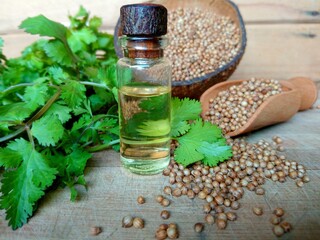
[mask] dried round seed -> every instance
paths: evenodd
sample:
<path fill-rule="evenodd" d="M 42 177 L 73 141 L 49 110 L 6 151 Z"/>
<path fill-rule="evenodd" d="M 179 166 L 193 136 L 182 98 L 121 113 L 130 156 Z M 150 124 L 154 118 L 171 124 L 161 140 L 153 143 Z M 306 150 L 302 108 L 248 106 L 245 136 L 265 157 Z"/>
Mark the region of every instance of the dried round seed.
<path fill-rule="evenodd" d="M 284 234 L 284 230 L 281 226 L 277 225 L 273 227 L 273 233 L 278 237 L 282 236 Z"/>
<path fill-rule="evenodd" d="M 169 186 L 165 186 L 163 190 L 164 193 L 168 195 L 171 195 L 172 192 L 172 188 Z"/>
<path fill-rule="evenodd" d="M 271 216 L 270 220 L 271 224 L 276 225 L 280 223 L 281 221 L 281 217 L 279 217 L 275 215 Z"/>
<path fill-rule="evenodd" d="M 302 177 L 302 181 L 305 183 L 309 182 L 310 180 L 309 176 L 305 175 Z"/>
<path fill-rule="evenodd" d="M 165 207 L 166 207 L 170 205 L 170 201 L 167 199 L 165 198 L 161 201 L 161 205 Z"/>
<path fill-rule="evenodd" d="M 258 216 L 261 216 L 263 213 L 263 208 L 259 207 L 253 207 L 252 209 L 254 214 Z"/>
<path fill-rule="evenodd" d="M 203 212 L 206 213 L 210 213 L 212 209 L 211 208 L 210 204 L 204 204 L 203 207 Z"/>
<path fill-rule="evenodd" d="M 218 229 L 225 229 L 227 226 L 227 221 L 226 221 L 222 219 L 217 219 L 216 222 Z"/>
<path fill-rule="evenodd" d="M 93 236 L 95 236 L 101 233 L 102 232 L 102 228 L 101 227 L 93 226 L 95 227 L 91 227 L 90 230 L 90 234 Z"/>
<path fill-rule="evenodd" d="M 181 190 L 178 188 L 177 188 L 173 190 L 172 195 L 175 197 L 180 197 L 182 194 Z"/>
<path fill-rule="evenodd" d="M 125 216 L 124 218 L 123 216 L 122 223 L 122 227 L 127 228 L 132 227 L 133 223 L 133 217 L 131 216 Z"/>
<path fill-rule="evenodd" d="M 168 228 L 168 224 L 160 224 L 158 228 L 158 229 L 165 230 Z"/>
<path fill-rule="evenodd" d="M 281 208 L 275 208 L 273 212 L 276 216 L 281 217 L 284 215 L 284 210 Z"/>
<path fill-rule="evenodd" d="M 300 179 L 299 178 L 296 182 L 296 184 L 298 187 L 302 187 L 304 184 L 304 182 Z"/>
<path fill-rule="evenodd" d="M 283 229 L 285 233 L 290 232 L 292 228 L 292 225 L 288 222 L 284 221 L 280 223 L 280 225 Z"/>
<path fill-rule="evenodd" d="M 137 217 L 133 219 L 133 226 L 136 228 L 140 229 L 144 228 L 144 220 L 141 218 Z"/>
<path fill-rule="evenodd" d="M 230 207 L 232 208 L 230 209 L 236 210 L 240 208 L 240 203 L 238 201 L 234 201 L 232 202 Z"/>
<path fill-rule="evenodd" d="M 205 222 L 211 225 L 212 224 L 215 222 L 215 219 L 213 215 L 211 214 L 207 214 L 205 217 Z"/>
<path fill-rule="evenodd" d="M 162 210 L 164 211 L 161 211 L 160 215 L 162 219 L 166 219 L 165 220 L 169 218 L 170 218 L 170 212 L 166 210 Z"/>
<path fill-rule="evenodd" d="M 198 233 L 202 232 L 204 228 L 204 227 L 203 223 L 196 223 L 194 226 L 194 231 Z"/>
<path fill-rule="evenodd" d="M 156 232 L 155 237 L 157 240 L 163 240 L 167 238 L 167 230 L 162 229 L 158 229 Z"/>
<path fill-rule="evenodd" d="M 145 202 L 145 198 L 142 196 L 138 196 L 137 200 L 138 204 L 144 204 Z"/>
<path fill-rule="evenodd" d="M 163 201 L 164 197 L 161 195 L 157 195 L 156 197 L 156 201 L 159 203 L 161 203 Z"/>
<path fill-rule="evenodd" d="M 167 234 L 168 238 L 173 239 L 179 238 L 177 237 L 179 236 L 178 229 L 175 227 L 168 227 L 167 232 Z"/>
<path fill-rule="evenodd" d="M 264 195 L 265 191 L 264 188 L 260 187 L 257 187 L 255 191 L 256 194 L 259 195 Z"/>
<path fill-rule="evenodd" d="M 226 215 L 228 220 L 233 221 L 235 221 L 237 218 L 237 214 L 233 212 L 227 212 Z"/>
<path fill-rule="evenodd" d="M 218 213 L 216 216 L 217 219 L 221 219 L 227 221 L 227 215 L 224 213 Z"/>

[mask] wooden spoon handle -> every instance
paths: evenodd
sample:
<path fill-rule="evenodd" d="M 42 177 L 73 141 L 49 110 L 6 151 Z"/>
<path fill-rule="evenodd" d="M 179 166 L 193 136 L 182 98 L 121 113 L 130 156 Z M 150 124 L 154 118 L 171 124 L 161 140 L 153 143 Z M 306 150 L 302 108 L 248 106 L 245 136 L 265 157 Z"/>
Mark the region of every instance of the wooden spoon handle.
<path fill-rule="evenodd" d="M 299 109 L 299 111 L 310 109 L 317 99 L 317 96 L 318 92 L 317 87 L 314 81 L 313 82 L 310 78 L 302 77 L 296 77 L 288 80 L 287 81 L 291 83 L 294 88 L 295 89 L 299 91 L 301 95 L 301 101 Z"/>

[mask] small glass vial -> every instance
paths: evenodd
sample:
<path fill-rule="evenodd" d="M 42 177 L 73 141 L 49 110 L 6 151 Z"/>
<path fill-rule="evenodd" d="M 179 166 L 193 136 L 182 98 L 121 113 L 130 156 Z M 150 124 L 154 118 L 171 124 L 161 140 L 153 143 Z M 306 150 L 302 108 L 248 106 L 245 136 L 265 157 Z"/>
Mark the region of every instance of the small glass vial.
<path fill-rule="evenodd" d="M 134 173 L 147 175 L 159 173 L 166 168 L 170 160 L 170 147 L 171 113 L 170 103 L 171 95 L 171 62 L 163 56 L 164 49 L 169 42 L 165 36 L 167 32 L 167 10 L 164 6 L 155 4 L 133 4 L 122 6 L 120 12 L 120 16 L 122 35 L 120 38 L 120 44 L 123 50 L 124 57 L 120 59 L 117 64 L 118 91 L 119 99 L 120 139 L 120 156 L 123 166 Z"/>

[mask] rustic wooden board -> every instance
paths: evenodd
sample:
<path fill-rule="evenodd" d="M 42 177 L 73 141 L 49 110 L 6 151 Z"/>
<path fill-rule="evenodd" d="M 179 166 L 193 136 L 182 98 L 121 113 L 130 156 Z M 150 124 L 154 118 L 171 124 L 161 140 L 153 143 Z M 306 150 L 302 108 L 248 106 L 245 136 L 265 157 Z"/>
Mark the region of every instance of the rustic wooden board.
<path fill-rule="evenodd" d="M 120 166 L 118 153 L 111 151 L 99 152 L 90 162 L 85 174 L 89 187 L 87 192 L 79 187 L 81 198 L 73 204 L 69 200 L 69 190 L 61 189 L 49 193 L 43 200 L 34 216 L 27 224 L 17 231 L 12 231 L 4 220 L 4 211 L 0 212 L 0 239 L 10 240 L 59 239 L 153 239 L 155 231 L 158 225 L 164 222 L 175 222 L 179 224 L 180 232 L 180 239 L 276 239 L 272 233 L 269 221 L 272 210 L 276 207 L 282 207 L 286 210 L 285 219 L 293 224 L 294 230 L 290 233 L 286 234 L 283 239 L 318 239 L 320 232 L 320 194 L 319 190 L 320 172 L 320 151 L 319 147 L 320 137 L 320 129 L 318 125 L 320 118 L 320 110 L 315 108 L 307 111 L 300 112 L 287 122 L 266 128 L 248 135 L 249 141 L 256 141 L 260 139 L 269 139 L 276 134 L 283 138 L 287 157 L 305 165 L 311 180 L 302 188 L 298 188 L 293 181 L 289 180 L 285 183 L 275 183 L 269 180 L 265 183 L 266 195 L 258 196 L 246 190 L 244 197 L 240 202 L 242 206 L 238 211 L 238 220 L 229 224 L 226 230 L 218 230 L 215 225 L 211 226 L 206 225 L 203 233 L 199 234 L 194 233 L 193 228 L 194 222 L 203 222 L 202 201 L 198 199 L 192 200 L 185 197 L 171 198 L 172 203 L 168 208 L 173 216 L 168 220 L 161 220 L 159 213 L 164 208 L 154 201 L 155 195 L 160 194 L 168 179 L 160 175 L 144 177 L 129 173 Z M 144 218 L 146 222 L 144 230 L 121 228 L 121 218 L 126 215 L 134 215 Z M 90 226 L 101 226 L 104 231 L 99 235 L 94 237 L 89 235 Z M 251 211 L 252 206 L 263 206 L 266 213 L 260 217 L 254 215 Z M 135 203 L 138 195 L 146 196 L 146 202 L 143 206 Z M 320 104 L 319 98 L 316 105 Z"/>

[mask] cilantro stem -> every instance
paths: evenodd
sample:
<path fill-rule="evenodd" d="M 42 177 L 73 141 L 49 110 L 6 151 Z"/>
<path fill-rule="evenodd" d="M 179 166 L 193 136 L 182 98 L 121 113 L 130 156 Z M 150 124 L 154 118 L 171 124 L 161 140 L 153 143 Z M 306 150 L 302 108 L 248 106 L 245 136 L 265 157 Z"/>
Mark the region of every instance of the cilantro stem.
<path fill-rule="evenodd" d="M 25 129 L 27 133 L 28 137 L 33 148 L 34 150 L 35 146 L 32 134 L 30 130 L 30 129 L 29 125 L 26 125 Z"/>
<path fill-rule="evenodd" d="M 85 81 L 81 81 L 78 83 L 82 83 L 80 84 L 96 87 L 103 88 L 108 90 L 110 91 L 112 90 L 108 87 L 102 84 L 91 82 Z"/>
<path fill-rule="evenodd" d="M 3 91 L 1 93 L 5 95 L 9 93 L 17 88 L 25 87 L 28 86 L 32 86 L 36 84 L 34 83 L 22 83 L 20 84 L 14 85 L 7 88 Z"/>
<path fill-rule="evenodd" d="M 3 142 L 13 138 L 17 136 L 23 132 L 26 130 L 30 139 L 29 133 L 30 131 L 28 133 L 28 129 L 30 130 L 30 126 L 32 123 L 33 122 L 41 117 L 50 107 L 57 99 L 60 95 L 61 91 L 60 88 L 48 101 L 30 120 L 22 127 L 18 129 L 14 132 L 1 138 L 0 137 L 0 142 Z M 32 142 L 31 140 L 30 140 L 32 144 L 33 139 Z"/>
<path fill-rule="evenodd" d="M 96 152 L 104 150 L 109 148 L 114 145 L 119 143 L 120 141 L 120 139 L 116 139 L 116 140 L 111 141 L 108 143 L 96 146 L 89 148 L 87 148 L 88 152 L 93 153 L 91 152 Z"/>
<path fill-rule="evenodd" d="M 60 88 L 48 101 L 32 118 L 25 124 L 28 125 L 32 124 L 32 122 L 40 118 L 50 107 L 57 99 L 60 95 L 61 91 Z"/>

